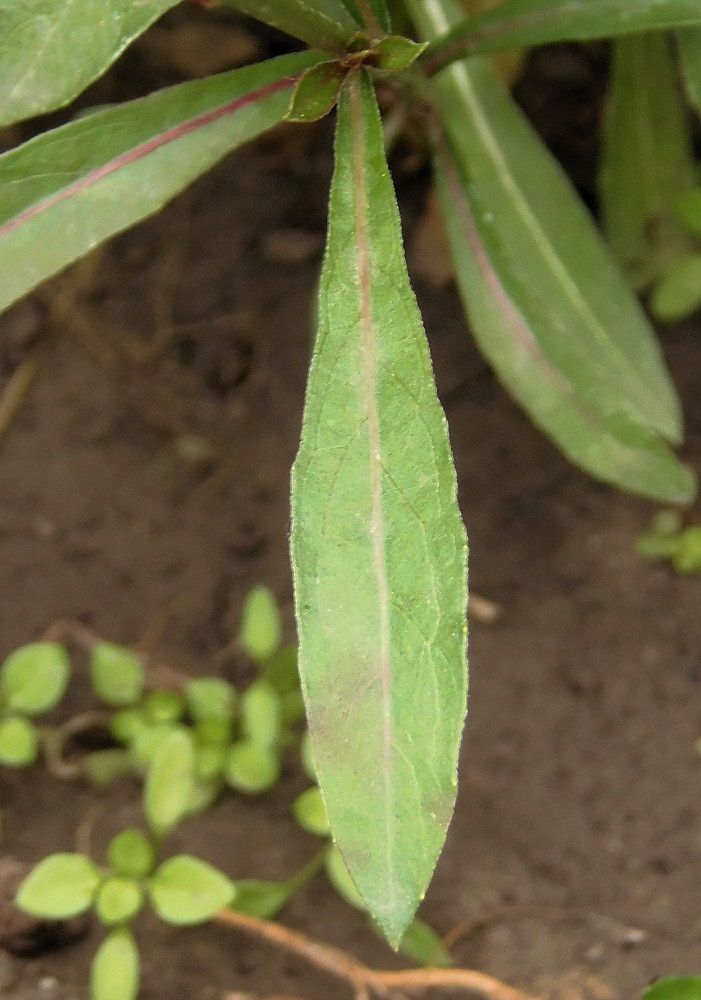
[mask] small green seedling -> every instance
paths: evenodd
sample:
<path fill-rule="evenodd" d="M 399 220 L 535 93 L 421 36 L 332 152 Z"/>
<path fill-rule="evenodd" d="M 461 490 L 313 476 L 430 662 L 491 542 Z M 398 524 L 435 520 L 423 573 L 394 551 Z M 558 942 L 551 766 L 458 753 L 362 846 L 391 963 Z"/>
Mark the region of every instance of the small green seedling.
<path fill-rule="evenodd" d="M 15 767 L 28 766 L 36 761 L 40 747 L 40 736 L 34 720 L 38 716 L 45 714 L 56 706 L 63 696 L 70 676 L 70 665 L 64 649 L 55 643 L 34 643 L 17 650 L 7 658 L 0 669 L 0 764 Z"/>
<path fill-rule="evenodd" d="M 693 525 L 684 527 L 680 515 L 674 511 L 662 511 L 655 516 L 647 532 L 638 539 L 636 547 L 639 554 L 648 559 L 669 561 L 679 574 L 687 575 L 701 572 L 701 525 Z"/>

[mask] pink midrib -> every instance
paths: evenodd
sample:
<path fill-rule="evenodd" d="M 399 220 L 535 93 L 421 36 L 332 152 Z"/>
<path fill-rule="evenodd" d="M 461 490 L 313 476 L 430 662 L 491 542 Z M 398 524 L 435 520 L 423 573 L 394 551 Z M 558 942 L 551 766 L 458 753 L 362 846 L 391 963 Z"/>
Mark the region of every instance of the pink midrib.
<path fill-rule="evenodd" d="M 384 519 L 382 505 L 381 471 L 382 465 L 379 420 L 377 408 L 377 382 L 376 378 L 377 344 L 372 312 L 372 283 L 368 229 L 368 209 L 365 173 L 366 132 L 363 120 L 361 82 L 357 72 L 350 82 L 350 106 L 353 140 L 353 170 L 357 243 L 364 384 L 368 415 L 370 463 L 371 511 L 370 532 L 378 594 L 378 610 L 380 637 L 379 674 L 382 703 L 382 776 L 385 804 L 386 848 L 389 868 L 388 895 L 394 897 L 393 826 L 393 753 L 391 691 L 391 669 L 389 599 L 384 538 Z"/>
<path fill-rule="evenodd" d="M 198 130 L 236 113 L 242 109 L 290 87 L 299 79 L 299 75 L 293 75 L 267 84 L 227 103 L 179 124 L 123 153 L 60 190 L 28 207 L 0 227 L 0 240 L 9 235 L 26 223 L 64 201 L 87 190 L 111 175 L 141 160 L 161 148 Z"/>

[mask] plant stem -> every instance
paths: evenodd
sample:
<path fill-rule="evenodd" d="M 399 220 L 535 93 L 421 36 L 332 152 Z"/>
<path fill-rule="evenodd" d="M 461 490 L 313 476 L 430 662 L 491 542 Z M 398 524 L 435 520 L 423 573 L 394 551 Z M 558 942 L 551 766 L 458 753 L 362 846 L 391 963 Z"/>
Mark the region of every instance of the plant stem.
<path fill-rule="evenodd" d="M 357 996 L 364 996 L 369 991 L 383 996 L 393 990 L 403 990 L 409 993 L 421 993 L 431 989 L 453 989 L 460 991 L 477 993 L 488 1000 L 533 1000 L 533 998 L 487 974 L 467 969 L 411 969 L 395 971 L 378 970 L 367 966 L 342 950 L 310 938 L 303 934 L 272 921 L 267 921 L 226 909 L 213 918 L 216 923 L 239 930 L 249 935 L 260 938 L 297 955 L 336 978 L 344 981 L 354 989 Z"/>

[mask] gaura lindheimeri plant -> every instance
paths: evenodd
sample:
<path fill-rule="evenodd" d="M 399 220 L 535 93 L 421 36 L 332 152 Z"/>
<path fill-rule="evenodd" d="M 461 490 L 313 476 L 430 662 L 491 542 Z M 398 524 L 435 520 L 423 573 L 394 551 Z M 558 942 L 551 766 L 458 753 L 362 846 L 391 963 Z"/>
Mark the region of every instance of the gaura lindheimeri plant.
<path fill-rule="evenodd" d="M 455 799 L 458 749 L 466 708 L 466 546 L 445 419 L 437 397 L 427 341 L 404 261 L 401 230 L 376 95 L 378 87 L 410 110 L 423 127 L 470 329 L 504 386 L 572 461 L 609 484 L 667 503 L 685 505 L 695 496 L 695 477 L 673 452 L 682 439 L 680 407 L 652 331 L 630 287 L 655 279 L 679 247 L 666 190 L 632 177 L 623 126 L 635 115 L 636 141 L 651 133 L 653 108 L 630 80 L 634 60 L 665 69 L 653 82 L 668 131 L 646 151 L 660 168 L 686 161 L 681 69 L 693 102 L 701 91 L 701 7 L 698 0 L 506 0 L 488 12 L 470 17 L 452 0 L 379 0 L 234 0 L 233 6 L 307 43 L 306 50 L 160 91 L 138 100 L 89 112 L 0 155 L 0 305 L 4 308 L 108 238 L 150 215 L 227 153 L 285 120 L 304 126 L 336 109 L 335 164 L 314 344 L 299 452 L 292 474 L 292 553 L 299 638 L 299 669 L 311 740 L 311 755 L 334 840 L 361 900 L 393 945 L 399 944 L 424 893 L 441 850 Z M 174 0 L 0 0 L 0 127 L 66 105 L 97 78 Z M 551 42 L 614 37 L 617 54 L 602 184 L 608 247 L 565 175 L 525 120 L 490 61 L 490 52 Z M 153 900 L 161 869 L 143 876 Z M 131 946 L 123 936 L 111 947 L 125 957 Z"/>

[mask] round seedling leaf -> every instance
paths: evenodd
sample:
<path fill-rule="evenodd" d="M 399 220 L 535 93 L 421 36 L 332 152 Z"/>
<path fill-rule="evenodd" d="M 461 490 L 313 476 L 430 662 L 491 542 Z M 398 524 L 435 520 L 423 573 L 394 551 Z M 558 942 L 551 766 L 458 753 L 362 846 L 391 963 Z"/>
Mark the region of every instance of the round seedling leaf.
<path fill-rule="evenodd" d="M 20 886 L 16 900 L 18 908 L 34 916 L 46 919 L 67 919 L 87 911 L 91 906 L 101 879 L 101 873 L 90 859 L 81 854 L 59 853 L 47 857 L 34 868 Z"/>
<path fill-rule="evenodd" d="M 233 908 L 240 913 L 266 920 L 274 919 L 285 905 L 294 893 L 295 887 L 291 882 L 272 882 L 251 879 L 235 882 L 236 892 Z"/>
<path fill-rule="evenodd" d="M 220 720 L 225 723 L 230 723 L 233 719 L 236 711 L 237 693 L 233 685 L 220 678 L 197 678 L 188 684 L 186 690 L 186 698 L 188 710 L 192 718 L 196 723 Z"/>
<path fill-rule="evenodd" d="M 233 727 L 232 722 L 222 719 L 210 718 L 198 721 L 195 725 L 195 732 L 196 740 L 199 746 L 208 747 L 226 747 L 230 741 Z"/>
<path fill-rule="evenodd" d="M 102 943 L 93 960 L 90 980 L 91 1000 L 136 1000 L 139 991 L 140 963 L 138 949 L 132 932 L 124 927 L 112 931 Z"/>
<path fill-rule="evenodd" d="M 233 744 L 229 751 L 225 772 L 226 781 L 233 789 L 246 794 L 260 794 L 272 788 L 278 782 L 280 771 L 279 759 L 274 750 L 249 740 L 242 740 Z"/>
<path fill-rule="evenodd" d="M 177 725 L 167 723 L 155 724 L 147 723 L 136 734 L 130 745 L 130 754 L 136 767 L 145 770 L 150 766 L 163 743 L 175 733 L 182 731 Z"/>
<path fill-rule="evenodd" d="M 144 710 L 140 708 L 125 708 L 115 713 L 112 717 L 110 724 L 110 732 L 116 741 L 126 744 L 130 744 L 144 728 L 148 728 L 150 724 Z"/>
<path fill-rule="evenodd" d="M 642 1000 L 701 1000 L 701 976 L 688 976 L 686 977 L 673 977 L 662 979 L 650 986 L 644 994 Z"/>
<path fill-rule="evenodd" d="M 155 724 L 174 724 L 181 720 L 185 711 L 185 700 L 179 692 L 168 690 L 158 690 L 150 693 L 144 701 L 144 708 L 149 719 Z"/>
<path fill-rule="evenodd" d="M 205 745 L 197 747 L 196 754 L 196 775 L 198 780 L 206 782 L 213 781 L 218 778 L 223 774 L 226 765 L 227 757 L 227 747 L 220 745 Z"/>
<path fill-rule="evenodd" d="M 142 908 L 144 899 L 143 891 L 140 885 L 131 879 L 120 877 L 113 877 L 106 880 L 99 889 L 95 905 L 96 912 L 102 923 L 108 926 L 121 925 L 131 922 L 138 914 Z"/>
<path fill-rule="evenodd" d="M 303 697 L 300 690 L 292 690 L 281 695 L 281 716 L 283 725 L 288 726 L 294 726 L 305 718 L 305 707 Z"/>
<path fill-rule="evenodd" d="M 147 775 L 144 794 L 144 807 L 151 830 L 159 837 L 165 837 L 180 823 L 187 813 L 194 788 L 195 756 L 194 742 L 188 731 L 178 728 L 160 743 L 153 756 Z"/>
<path fill-rule="evenodd" d="M 294 816 L 301 827 L 308 832 L 317 836 L 326 837 L 330 835 L 330 827 L 327 812 L 320 789 L 316 787 L 312 787 L 299 795 L 295 801 L 293 807 Z"/>
<path fill-rule="evenodd" d="M 131 705 L 138 701 L 142 694 L 145 683 L 145 674 L 140 658 L 130 650 L 113 644 L 101 642 L 92 647 L 90 666 L 91 681 L 95 692 L 101 701 L 110 706 L 121 707 Z"/>
<path fill-rule="evenodd" d="M 24 717 L 11 717 L 0 720 L 0 764 L 11 767 L 23 767 L 31 765 L 37 759 L 39 748 L 39 741 L 37 732 L 33 724 Z"/>
<path fill-rule="evenodd" d="M 298 667 L 298 656 L 297 647 L 293 645 L 287 645 L 277 650 L 265 665 L 264 678 L 281 694 L 300 690 Z"/>
<path fill-rule="evenodd" d="M 246 654 L 256 661 L 264 661 L 274 654 L 280 645 L 282 629 L 277 601 L 269 588 L 261 586 L 252 589 L 247 596 L 243 609 L 240 636 L 240 643 Z"/>
<path fill-rule="evenodd" d="M 325 862 L 325 868 L 330 881 L 338 893 L 349 905 L 361 910 L 366 910 L 366 906 L 357 889 L 352 879 L 344 860 L 336 847 L 332 846 L 329 850 Z"/>
<path fill-rule="evenodd" d="M 449 967 L 452 963 L 452 959 L 441 938 L 430 926 L 419 918 L 415 918 L 408 927 L 399 946 L 401 954 L 426 967 Z M 379 934 L 383 937 L 381 930 L 377 930 Z"/>
<path fill-rule="evenodd" d="M 63 697 L 70 675 L 70 663 L 65 649 L 58 644 L 45 642 L 27 645 L 17 650 L 6 659 L 0 673 L 0 699 L 9 710 L 31 716 L 40 715 L 52 709 Z"/>
<path fill-rule="evenodd" d="M 171 924 L 183 926 L 195 925 L 209 920 L 218 912 L 231 904 L 235 895 L 235 886 L 229 878 L 212 866 L 194 857 L 187 855 L 179 855 L 164 862 L 155 873 L 150 883 L 149 889 L 152 905 L 161 919 Z"/>
<path fill-rule="evenodd" d="M 241 729 L 244 736 L 253 741 L 263 746 L 272 747 L 278 742 L 282 727 L 282 709 L 280 696 L 271 684 L 263 679 L 253 683 L 244 693 L 241 700 Z"/>
<path fill-rule="evenodd" d="M 156 858 L 154 847 L 145 835 L 137 829 L 126 829 L 115 836 L 110 842 L 107 849 L 107 861 L 111 868 L 120 876 L 137 879 L 146 877 L 152 871 Z"/>

